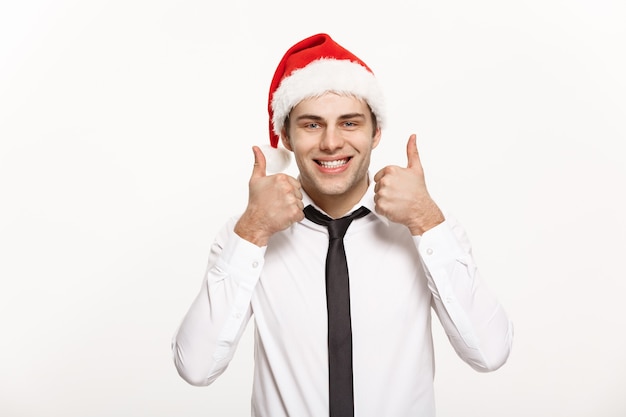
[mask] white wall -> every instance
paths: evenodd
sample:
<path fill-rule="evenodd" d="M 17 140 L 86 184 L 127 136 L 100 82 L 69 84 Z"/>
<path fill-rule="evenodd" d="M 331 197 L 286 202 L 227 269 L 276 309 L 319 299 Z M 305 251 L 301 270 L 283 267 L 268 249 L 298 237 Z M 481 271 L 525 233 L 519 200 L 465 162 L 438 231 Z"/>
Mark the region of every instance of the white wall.
<path fill-rule="evenodd" d="M 248 331 L 228 372 L 210 388 L 191 387 L 177 376 L 169 353 L 170 338 L 199 287 L 212 237 L 227 217 L 244 208 L 252 162 L 251 145 L 267 143 L 266 99 L 269 82 L 283 51 L 302 38 L 324 30 L 365 60 L 377 73 L 387 93 L 391 118 L 372 168 L 405 163 L 405 142 L 411 132 L 416 132 L 432 195 L 463 222 L 475 246 L 475 255 L 484 276 L 514 319 L 516 335 L 510 362 L 493 374 L 478 374 L 457 359 L 437 326 L 437 398 L 440 417 L 618 417 L 626 414 L 625 303 L 626 279 L 622 265 L 626 252 L 623 146 L 626 136 L 626 9 L 622 0 L 438 1 L 209 1 L 43 1 L 3 2 L 0 6 L 0 324 L 0 416 L 244 416 L 249 413 L 252 346 Z"/>

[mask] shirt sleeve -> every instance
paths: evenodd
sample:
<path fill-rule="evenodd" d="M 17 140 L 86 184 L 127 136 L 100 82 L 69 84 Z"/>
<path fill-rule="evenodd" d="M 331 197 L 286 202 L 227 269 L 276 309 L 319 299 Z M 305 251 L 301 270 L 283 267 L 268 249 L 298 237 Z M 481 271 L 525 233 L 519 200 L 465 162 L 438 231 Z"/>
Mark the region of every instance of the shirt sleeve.
<path fill-rule="evenodd" d="M 458 355 L 473 368 L 483 373 L 495 370 L 502 366 L 508 358 L 511 349 L 513 333 L 512 324 L 503 308 L 482 281 L 472 256 L 470 243 L 462 227 L 452 217 L 448 217 L 444 222 L 420 236 L 414 237 L 427 277 L 429 287 L 433 295 L 433 307 L 440 320 L 451 343 Z"/>
<path fill-rule="evenodd" d="M 250 303 L 254 288 L 260 276 L 264 262 L 265 247 L 261 248 L 239 237 L 233 232 L 235 219 L 232 219 L 222 230 L 212 245 L 206 272 L 199 292 L 183 319 L 172 340 L 172 351 L 175 365 L 180 376 L 190 384 L 200 386 L 209 385 L 224 372 L 233 356 L 239 341 L 252 314 Z"/>

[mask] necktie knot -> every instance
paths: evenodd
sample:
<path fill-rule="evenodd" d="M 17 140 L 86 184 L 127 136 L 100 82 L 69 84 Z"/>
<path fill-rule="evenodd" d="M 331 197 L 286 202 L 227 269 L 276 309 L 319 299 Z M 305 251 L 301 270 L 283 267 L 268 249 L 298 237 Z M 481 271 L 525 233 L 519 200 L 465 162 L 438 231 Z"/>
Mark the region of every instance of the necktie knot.
<path fill-rule="evenodd" d="M 353 212 L 351 214 L 338 219 L 333 219 L 316 210 L 313 206 L 309 205 L 304 210 L 305 217 L 317 224 L 323 225 L 328 228 L 329 235 L 329 239 L 342 239 L 345 235 L 349 226 L 353 220 L 365 216 L 371 211 L 365 207 L 361 207 Z"/>

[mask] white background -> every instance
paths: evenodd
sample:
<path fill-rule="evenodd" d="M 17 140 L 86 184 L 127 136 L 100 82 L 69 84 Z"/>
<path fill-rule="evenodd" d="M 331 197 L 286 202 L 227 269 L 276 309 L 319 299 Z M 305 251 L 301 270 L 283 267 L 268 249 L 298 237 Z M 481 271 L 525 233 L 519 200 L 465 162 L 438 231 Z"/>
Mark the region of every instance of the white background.
<path fill-rule="evenodd" d="M 54 416 L 249 416 L 253 344 L 248 330 L 228 371 L 210 388 L 193 388 L 177 376 L 171 359 L 170 339 L 201 284 L 210 242 L 226 218 L 245 208 L 253 144 L 267 144 L 267 90 L 277 62 L 292 43 L 318 32 L 327 32 L 373 67 L 386 92 L 390 117 L 371 169 L 406 163 L 405 142 L 415 131 L 432 196 L 465 224 L 485 280 L 501 300 L 515 323 L 514 348 L 508 363 L 494 374 L 478 374 L 456 358 L 435 321 L 437 360 L 436 388 L 439 417 L 621 417 L 626 415 L 625 280 L 623 262 L 626 252 L 624 144 L 626 134 L 626 8 L 622 0 L 440 1 L 173 1 L 2 1 L 0 13 L 0 415 L 9 417 Z"/>

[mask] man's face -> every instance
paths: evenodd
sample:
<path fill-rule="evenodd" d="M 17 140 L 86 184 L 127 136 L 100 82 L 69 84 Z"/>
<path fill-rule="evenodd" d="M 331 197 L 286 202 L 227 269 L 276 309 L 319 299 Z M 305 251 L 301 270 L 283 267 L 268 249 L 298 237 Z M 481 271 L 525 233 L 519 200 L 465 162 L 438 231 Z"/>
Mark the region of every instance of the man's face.
<path fill-rule="evenodd" d="M 380 129 L 374 130 L 371 112 L 365 101 L 351 96 L 344 96 L 331 93 L 327 93 L 319 97 L 304 100 L 294 107 L 290 114 L 288 138 L 283 134 L 283 143 L 286 148 L 294 152 L 295 159 L 300 172 L 300 181 L 303 188 L 316 203 L 326 205 L 330 208 L 337 205 L 350 207 L 358 202 L 367 189 L 368 183 L 367 175 L 372 150 L 378 145 L 380 138 Z"/>

